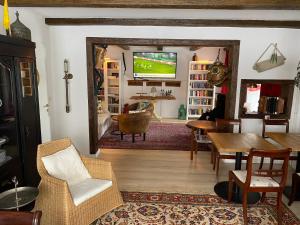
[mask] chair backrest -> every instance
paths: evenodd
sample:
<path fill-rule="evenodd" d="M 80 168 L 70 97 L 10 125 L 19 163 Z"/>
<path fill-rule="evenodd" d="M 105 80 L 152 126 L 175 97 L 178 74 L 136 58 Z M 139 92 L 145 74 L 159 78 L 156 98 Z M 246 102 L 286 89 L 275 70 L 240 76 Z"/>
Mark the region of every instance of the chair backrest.
<path fill-rule="evenodd" d="M 121 132 L 134 134 L 137 133 L 145 133 L 148 129 L 149 125 L 152 115 L 152 113 L 148 111 L 144 112 L 128 114 L 122 114 L 118 116 L 119 125 L 119 129 Z"/>
<path fill-rule="evenodd" d="M 42 213 L 41 211 L 31 212 L 26 212 L 8 211 L 0 211 L 0 224 L 7 225 L 39 225 L 40 223 L 40 219 L 42 215 Z"/>
<path fill-rule="evenodd" d="M 42 174 L 47 174 L 47 172 L 41 159 L 42 157 L 53 154 L 66 148 L 70 146 L 72 143 L 70 138 L 63 138 L 65 139 L 61 139 L 52 141 L 38 145 L 37 158 L 37 168 L 40 175 L 42 176 Z"/>
<path fill-rule="evenodd" d="M 287 119 L 263 119 L 263 126 L 262 133 L 262 137 L 266 137 L 265 133 L 266 131 L 266 126 L 286 126 L 286 133 L 289 133 L 289 120 Z"/>
<path fill-rule="evenodd" d="M 216 131 L 221 133 L 231 133 L 233 132 L 233 128 L 235 125 L 238 126 L 238 133 L 241 133 L 241 120 L 239 119 L 216 119 Z"/>
<path fill-rule="evenodd" d="M 251 149 L 248 157 L 247 164 L 247 172 L 246 185 L 250 186 L 251 182 L 251 177 L 252 175 L 264 177 L 272 177 L 270 178 L 278 177 L 280 186 L 282 188 L 284 187 L 287 179 L 288 167 L 289 157 L 291 150 L 292 149 L 286 149 L 265 150 L 257 149 Z M 263 169 L 253 170 L 253 158 L 256 157 L 261 157 L 279 160 L 282 161 L 282 165 L 280 169 L 276 168 L 270 164 L 270 165 L 269 169 Z"/>

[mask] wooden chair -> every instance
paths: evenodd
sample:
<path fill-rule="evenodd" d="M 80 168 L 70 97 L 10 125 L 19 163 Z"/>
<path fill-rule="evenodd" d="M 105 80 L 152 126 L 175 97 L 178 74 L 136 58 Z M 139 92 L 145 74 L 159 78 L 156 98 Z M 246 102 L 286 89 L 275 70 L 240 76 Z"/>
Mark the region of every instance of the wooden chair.
<path fill-rule="evenodd" d="M 250 192 L 262 192 L 262 199 L 263 201 L 267 192 L 277 192 L 277 204 L 278 220 L 278 224 L 281 224 L 281 216 L 282 196 L 285 186 L 287 178 L 289 156 L 292 149 L 274 150 L 263 150 L 251 149 L 248 157 L 247 166 L 247 170 L 240 170 L 230 171 L 229 174 L 228 201 L 230 202 L 232 198 L 232 194 L 233 182 L 240 187 L 243 192 L 242 196 L 243 212 L 244 224 L 247 225 L 247 194 Z M 280 169 L 273 169 L 271 166 L 269 169 L 265 169 L 253 170 L 252 166 L 253 158 L 256 157 L 266 157 L 272 159 L 276 158 L 284 161 Z M 276 176 L 280 180 L 278 182 L 274 179 Z"/>
<path fill-rule="evenodd" d="M 263 119 L 263 126 L 262 133 L 262 137 L 267 138 L 269 138 L 266 135 L 266 126 L 285 126 L 286 128 L 285 132 L 288 133 L 289 133 L 289 120 L 287 119 Z M 264 159 L 262 156 L 260 163 L 259 169 L 262 169 L 262 167 L 264 163 Z M 298 159 L 294 156 L 290 156 L 290 160 L 296 160 Z M 271 166 L 273 166 L 274 161 L 273 158 L 270 162 Z"/>
<path fill-rule="evenodd" d="M 236 125 L 238 126 L 238 133 L 241 133 L 241 120 L 239 119 L 216 119 L 216 131 L 214 132 L 223 133 L 232 133 L 233 131 L 233 126 Z M 218 177 L 219 169 L 219 165 L 220 159 L 234 159 L 236 158 L 235 154 L 220 154 L 213 146 L 212 155 L 213 163 L 213 167 L 214 171 L 216 168 L 216 174 Z M 247 156 L 243 156 L 242 160 L 247 160 Z"/>
<path fill-rule="evenodd" d="M 3 225 L 39 225 L 40 223 L 40 219 L 42 215 L 42 212 L 40 211 L 30 212 L 26 212 L 8 211 L 0 211 L 0 224 Z"/>
<path fill-rule="evenodd" d="M 290 206 L 293 202 L 295 199 L 298 188 L 299 190 L 300 184 L 300 173 L 294 173 L 292 179 L 292 189 L 289 200 L 288 205 Z"/>

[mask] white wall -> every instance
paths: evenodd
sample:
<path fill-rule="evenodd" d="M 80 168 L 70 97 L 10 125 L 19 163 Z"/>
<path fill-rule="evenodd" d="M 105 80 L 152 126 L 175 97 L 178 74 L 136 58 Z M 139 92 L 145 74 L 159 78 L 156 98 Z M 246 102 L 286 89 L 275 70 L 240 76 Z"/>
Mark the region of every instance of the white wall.
<path fill-rule="evenodd" d="M 176 79 L 173 80 L 181 81 L 181 87 L 156 87 L 158 95 L 161 90 L 172 90 L 172 95 L 174 95 L 177 100 L 168 100 L 158 101 L 155 108 L 157 115 L 158 115 L 164 118 L 177 118 L 178 114 L 178 109 L 180 104 L 184 104 L 186 108 L 187 98 L 187 87 L 188 83 L 189 63 L 192 59 L 193 54 L 196 52 L 200 60 L 206 60 L 215 61 L 218 54 L 219 47 L 205 47 L 200 49 L 196 51 L 190 51 L 188 47 L 164 47 L 162 51 L 169 52 L 177 52 L 177 64 Z M 135 93 L 150 93 L 152 86 L 146 86 L 145 81 L 143 87 L 139 86 L 129 86 L 127 81 L 133 79 L 133 52 L 150 51 L 158 51 L 156 46 L 151 47 L 147 46 L 130 46 L 130 50 L 124 51 L 120 47 L 114 46 L 108 46 L 106 56 L 112 59 L 122 60 L 122 52 L 124 52 L 125 59 L 126 65 L 126 71 L 123 77 L 123 86 L 122 84 L 123 92 L 123 103 L 128 103 L 130 104 L 136 102 L 136 100 L 131 100 L 130 97 L 138 94 Z M 225 53 L 222 49 L 224 48 L 220 46 L 220 60 L 224 62 Z"/>
<path fill-rule="evenodd" d="M 53 69 L 50 75 L 50 81 L 56 87 L 51 90 L 50 94 L 54 100 L 52 119 L 54 120 L 53 133 L 54 138 L 69 136 L 77 142 L 81 149 L 85 149 L 86 154 L 88 147 L 88 106 L 87 101 L 86 60 L 86 37 L 110 37 L 133 38 L 150 38 L 193 39 L 232 39 L 241 41 L 240 50 L 240 57 L 238 77 L 238 86 L 236 98 L 236 117 L 238 114 L 238 110 L 240 79 L 244 78 L 251 79 L 293 79 L 296 73 L 296 68 L 299 59 L 300 45 L 297 44 L 300 37 L 300 30 L 286 29 L 250 28 L 225 28 L 161 27 L 97 26 L 83 26 L 79 27 L 73 26 L 50 26 L 51 54 L 51 68 Z M 282 66 L 262 73 L 258 73 L 252 69 L 254 63 L 270 42 L 276 42 L 287 59 L 286 63 Z M 64 113 L 64 84 L 61 79 L 63 68 L 63 62 L 64 58 L 68 58 L 71 63 L 71 71 L 74 75 L 74 79 L 71 82 L 71 103 L 72 109 L 70 114 Z M 291 118 L 291 131 L 299 131 L 299 114 L 299 104 L 295 104 L 296 99 L 299 99 L 299 92 L 295 93 L 294 105 Z M 251 120 L 243 121 L 248 131 L 259 133 L 261 132 L 261 124 L 259 120 Z"/>
<path fill-rule="evenodd" d="M 33 35 L 33 40 L 38 42 L 37 58 L 42 58 L 43 62 L 38 65 L 40 71 L 48 69 L 48 88 L 51 107 L 50 109 L 52 132 L 53 139 L 69 136 L 83 153 L 88 154 L 89 139 L 88 128 L 88 116 L 86 50 L 86 37 L 102 37 L 180 39 L 232 39 L 241 41 L 236 103 L 236 117 L 238 113 L 240 79 L 244 78 L 253 79 L 293 79 L 296 73 L 296 67 L 300 58 L 300 47 L 299 43 L 300 37 L 300 30 L 288 29 L 248 28 L 181 27 L 105 26 L 50 26 L 49 30 L 42 25 L 44 21 L 36 12 L 48 17 L 89 17 L 93 16 L 116 17 L 187 18 L 195 18 L 272 19 L 282 20 L 295 19 L 300 19 L 300 14 L 298 10 L 284 11 L 253 11 L 249 10 L 243 11 L 217 10 L 189 10 L 111 9 L 70 9 L 66 8 L 60 9 L 53 8 L 33 9 L 28 8 L 28 13 L 21 14 L 21 18 L 32 31 Z M 270 42 L 277 42 L 280 49 L 287 58 L 286 63 L 282 66 L 262 73 L 258 73 L 252 69 L 254 63 L 262 52 Z M 74 76 L 70 83 L 71 88 L 70 93 L 71 113 L 65 113 L 65 89 L 63 79 L 63 61 L 66 57 L 71 63 L 71 71 Z M 291 131 L 300 131 L 300 117 L 299 113 L 300 107 L 299 103 L 300 97 L 297 89 L 294 96 L 291 120 Z M 261 124 L 259 120 L 251 120 L 244 120 L 244 128 L 248 127 L 245 131 L 261 133 Z M 42 45 L 49 40 L 49 45 Z M 37 22 L 43 27 L 36 26 Z M 44 102 L 39 104 L 43 106 Z"/>
<path fill-rule="evenodd" d="M 47 71 L 49 63 L 48 52 L 48 45 L 49 41 L 48 39 L 49 35 L 48 31 L 49 31 L 48 27 L 44 23 L 44 17 L 37 13 L 25 8 L 9 8 L 10 22 L 13 23 L 16 19 L 15 12 L 18 11 L 20 15 L 19 17 L 21 22 L 28 27 L 31 31 L 32 41 L 36 43 L 36 60 L 37 68 L 39 72 L 40 76 L 40 82 L 38 86 L 39 94 L 39 98 L 40 116 L 41 124 L 42 142 L 45 142 L 51 140 L 51 136 L 49 115 L 46 108 L 44 106 L 49 103 L 51 106 L 51 103 L 48 99 L 48 91 L 47 81 L 48 75 Z M 5 31 L 2 25 L 2 20 L 1 25 L 0 34 L 5 34 Z M 0 18 L 4 17 L 3 16 L 3 8 L 1 5 L 0 10 L 1 11 Z"/>

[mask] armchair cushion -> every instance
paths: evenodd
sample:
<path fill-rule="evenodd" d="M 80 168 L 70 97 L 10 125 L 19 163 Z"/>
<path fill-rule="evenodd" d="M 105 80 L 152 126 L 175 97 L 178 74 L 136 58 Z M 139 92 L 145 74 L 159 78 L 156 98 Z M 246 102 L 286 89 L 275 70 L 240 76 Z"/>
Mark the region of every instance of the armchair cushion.
<path fill-rule="evenodd" d="M 66 148 L 51 155 L 45 156 L 40 159 L 44 162 L 43 163 L 45 168 L 50 175 L 59 179 L 67 181 L 68 185 L 70 186 L 85 180 L 91 177 L 88 171 L 81 160 L 81 159 L 78 153 L 73 145 L 70 145 L 70 146 Z"/>
<path fill-rule="evenodd" d="M 91 198 L 101 192 L 112 186 L 112 181 L 110 180 L 90 179 L 86 179 L 76 184 L 69 185 L 69 188 L 73 199 L 74 205 L 78 206 L 78 205 L 87 200 Z"/>

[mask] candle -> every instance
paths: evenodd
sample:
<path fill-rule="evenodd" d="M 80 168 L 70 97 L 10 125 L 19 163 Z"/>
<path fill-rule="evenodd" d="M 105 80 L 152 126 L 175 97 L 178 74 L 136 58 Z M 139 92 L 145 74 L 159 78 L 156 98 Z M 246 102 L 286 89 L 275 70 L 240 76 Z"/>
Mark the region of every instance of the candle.
<path fill-rule="evenodd" d="M 66 58 L 64 61 L 64 72 L 67 73 L 68 73 L 68 61 Z"/>

